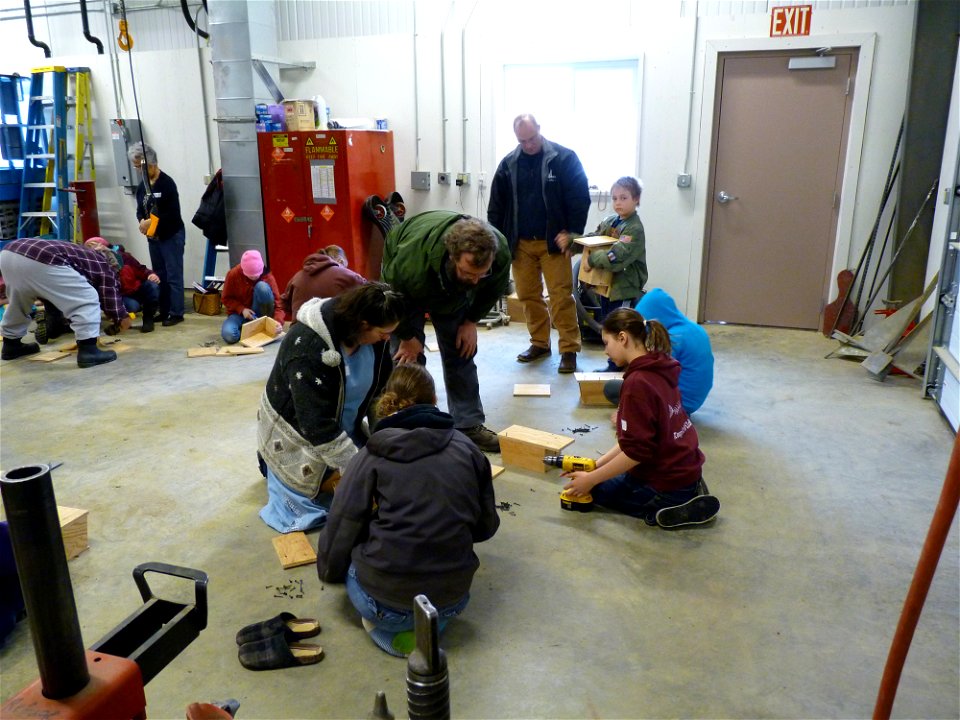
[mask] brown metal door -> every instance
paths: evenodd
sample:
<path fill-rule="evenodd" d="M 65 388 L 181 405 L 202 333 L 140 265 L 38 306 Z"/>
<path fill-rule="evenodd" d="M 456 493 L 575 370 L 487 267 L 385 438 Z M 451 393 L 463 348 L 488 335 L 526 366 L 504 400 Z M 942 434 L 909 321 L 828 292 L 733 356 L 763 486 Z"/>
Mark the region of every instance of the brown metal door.
<path fill-rule="evenodd" d="M 789 70 L 789 54 L 757 53 L 719 56 L 710 199 L 707 220 L 702 316 L 704 321 L 811 329 L 819 327 L 819 319 L 831 282 L 829 277 L 833 251 L 856 58 L 856 50 L 842 50 L 830 54 L 836 58 L 835 68 Z"/>

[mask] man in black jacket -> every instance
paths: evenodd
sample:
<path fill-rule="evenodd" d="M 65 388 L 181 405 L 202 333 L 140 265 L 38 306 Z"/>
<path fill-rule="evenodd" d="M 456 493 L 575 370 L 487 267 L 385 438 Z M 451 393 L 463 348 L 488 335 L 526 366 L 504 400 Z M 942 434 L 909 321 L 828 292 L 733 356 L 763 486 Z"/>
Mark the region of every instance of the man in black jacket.
<path fill-rule="evenodd" d="M 576 354 L 581 350 L 581 339 L 572 292 L 573 284 L 570 260 L 572 236 L 582 234 L 586 223 L 590 202 L 587 178 L 575 152 L 543 138 L 533 115 L 524 114 L 515 118 L 513 126 L 519 145 L 502 160 L 493 178 L 488 209 L 488 221 L 506 236 L 513 254 L 512 268 L 518 297 L 522 304 L 532 345 L 517 357 L 518 362 L 527 363 L 550 355 L 550 319 L 558 330 L 561 358 L 558 373 L 573 373 L 576 369 Z M 549 293 L 549 314 L 542 295 L 543 280 Z"/>

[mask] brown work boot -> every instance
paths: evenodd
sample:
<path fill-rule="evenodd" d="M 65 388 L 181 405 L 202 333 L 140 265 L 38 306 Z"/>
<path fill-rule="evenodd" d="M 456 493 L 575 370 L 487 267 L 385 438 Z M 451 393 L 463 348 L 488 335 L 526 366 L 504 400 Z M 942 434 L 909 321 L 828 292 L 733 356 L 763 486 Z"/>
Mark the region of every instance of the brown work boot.
<path fill-rule="evenodd" d="M 477 445 L 480 450 L 492 453 L 500 453 L 500 447 L 499 439 L 496 433 L 495 433 L 481 424 L 468 428 L 459 428 L 464 435 Z"/>
<path fill-rule="evenodd" d="M 567 374 L 576 372 L 577 368 L 577 354 L 574 352 L 561 352 L 561 358 L 558 369 L 558 373 Z"/>
<path fill-rule="evenodd" d="M 517 361 L 521 363 L 528 363 L 550 355 L 552 351 L 548 348 L 544 348 L 530 344 L 532 345 L 526 350 L 520 353 L 517 357 Z"/>

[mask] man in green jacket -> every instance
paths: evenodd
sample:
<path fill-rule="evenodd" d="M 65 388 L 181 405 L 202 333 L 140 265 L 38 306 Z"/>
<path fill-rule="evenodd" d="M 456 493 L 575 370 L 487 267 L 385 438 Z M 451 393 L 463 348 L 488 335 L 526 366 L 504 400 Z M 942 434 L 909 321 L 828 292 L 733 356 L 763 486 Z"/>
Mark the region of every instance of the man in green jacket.
<path fill-rule="evenodd" d="M 410 217 L 387 234 L 380 278 L 406 297 L 408 313 L 393 334 L 391 346 L 396 363 L 418 362 L 424 365 L 424 315 L 428 312 L 435 330 L 441 356 L 449 411 L 459 429 L 481 449 L 488 452 L 499 452 L 499 441 L 496 434 L 484 426 L 485 416 L 480 396 L 477 370 L 474 360 L 477 350 L 477 324 L 505 292 L 509 279 L 511 253 L 504 236 L 483 220 L 449 211 L 437 210 Z"/>

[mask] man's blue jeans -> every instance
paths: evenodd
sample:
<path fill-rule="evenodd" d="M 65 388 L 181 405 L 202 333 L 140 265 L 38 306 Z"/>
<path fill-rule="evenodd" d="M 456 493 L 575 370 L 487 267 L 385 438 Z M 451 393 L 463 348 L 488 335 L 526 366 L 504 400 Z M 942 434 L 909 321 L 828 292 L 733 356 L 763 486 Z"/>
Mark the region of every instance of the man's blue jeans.
<path fill-rule="evenodd" d="M 272 317 L 275 309 L 275 304 L 273 292 L 269 284 L 263 281 L 258 281 L 254 287 L 252 309 L 259 317 Z M 222 339 L 228 344 L 235 344 L 240 340 L 241 326 L 248 320 L 239 314 L 231 313 L 223 322 L 221 330 Z"/>
<path fill-rule="evenodd" d="M 159 303 L 159 312 L 162 317 L 182 317 L 184 313 L 184 296 L 183 259 L 185 243 L 185 229 L 181 229 L 168 239 L 160 241 L 156 240 L 148 240 L 148 246 L 152 268 L 161 280 Z"/>
<path fill-rule="evenodd" d="M 377 627 L 393 633 L 414 629 L 414 612 L 412 607 L 405 610 L 394 608 L 381 604 L 367 593 L 360 584 L 357 577 L 355 566 L 351 563 L 346 580 L 346 589 L 349 598 L 362 617 L 373 623 Z M 469 601 L 470 596 L 468 592 L 463 598 L 454 604 L 443 608 L 437 608 L 440 630 L 444 627 L 449 620 L 463 612 Z"/>
<path fill-rule="evenodd" d="M 129 313 L 135 313 L 141 310 L 141 307 L 151 305 L 155 309 L 157 308 L 160 294 L 160 285 L 147 281 L 143 281 L 137 291 L 131 295 L 125 295 L 122 299 L 124 306 Z"/>

